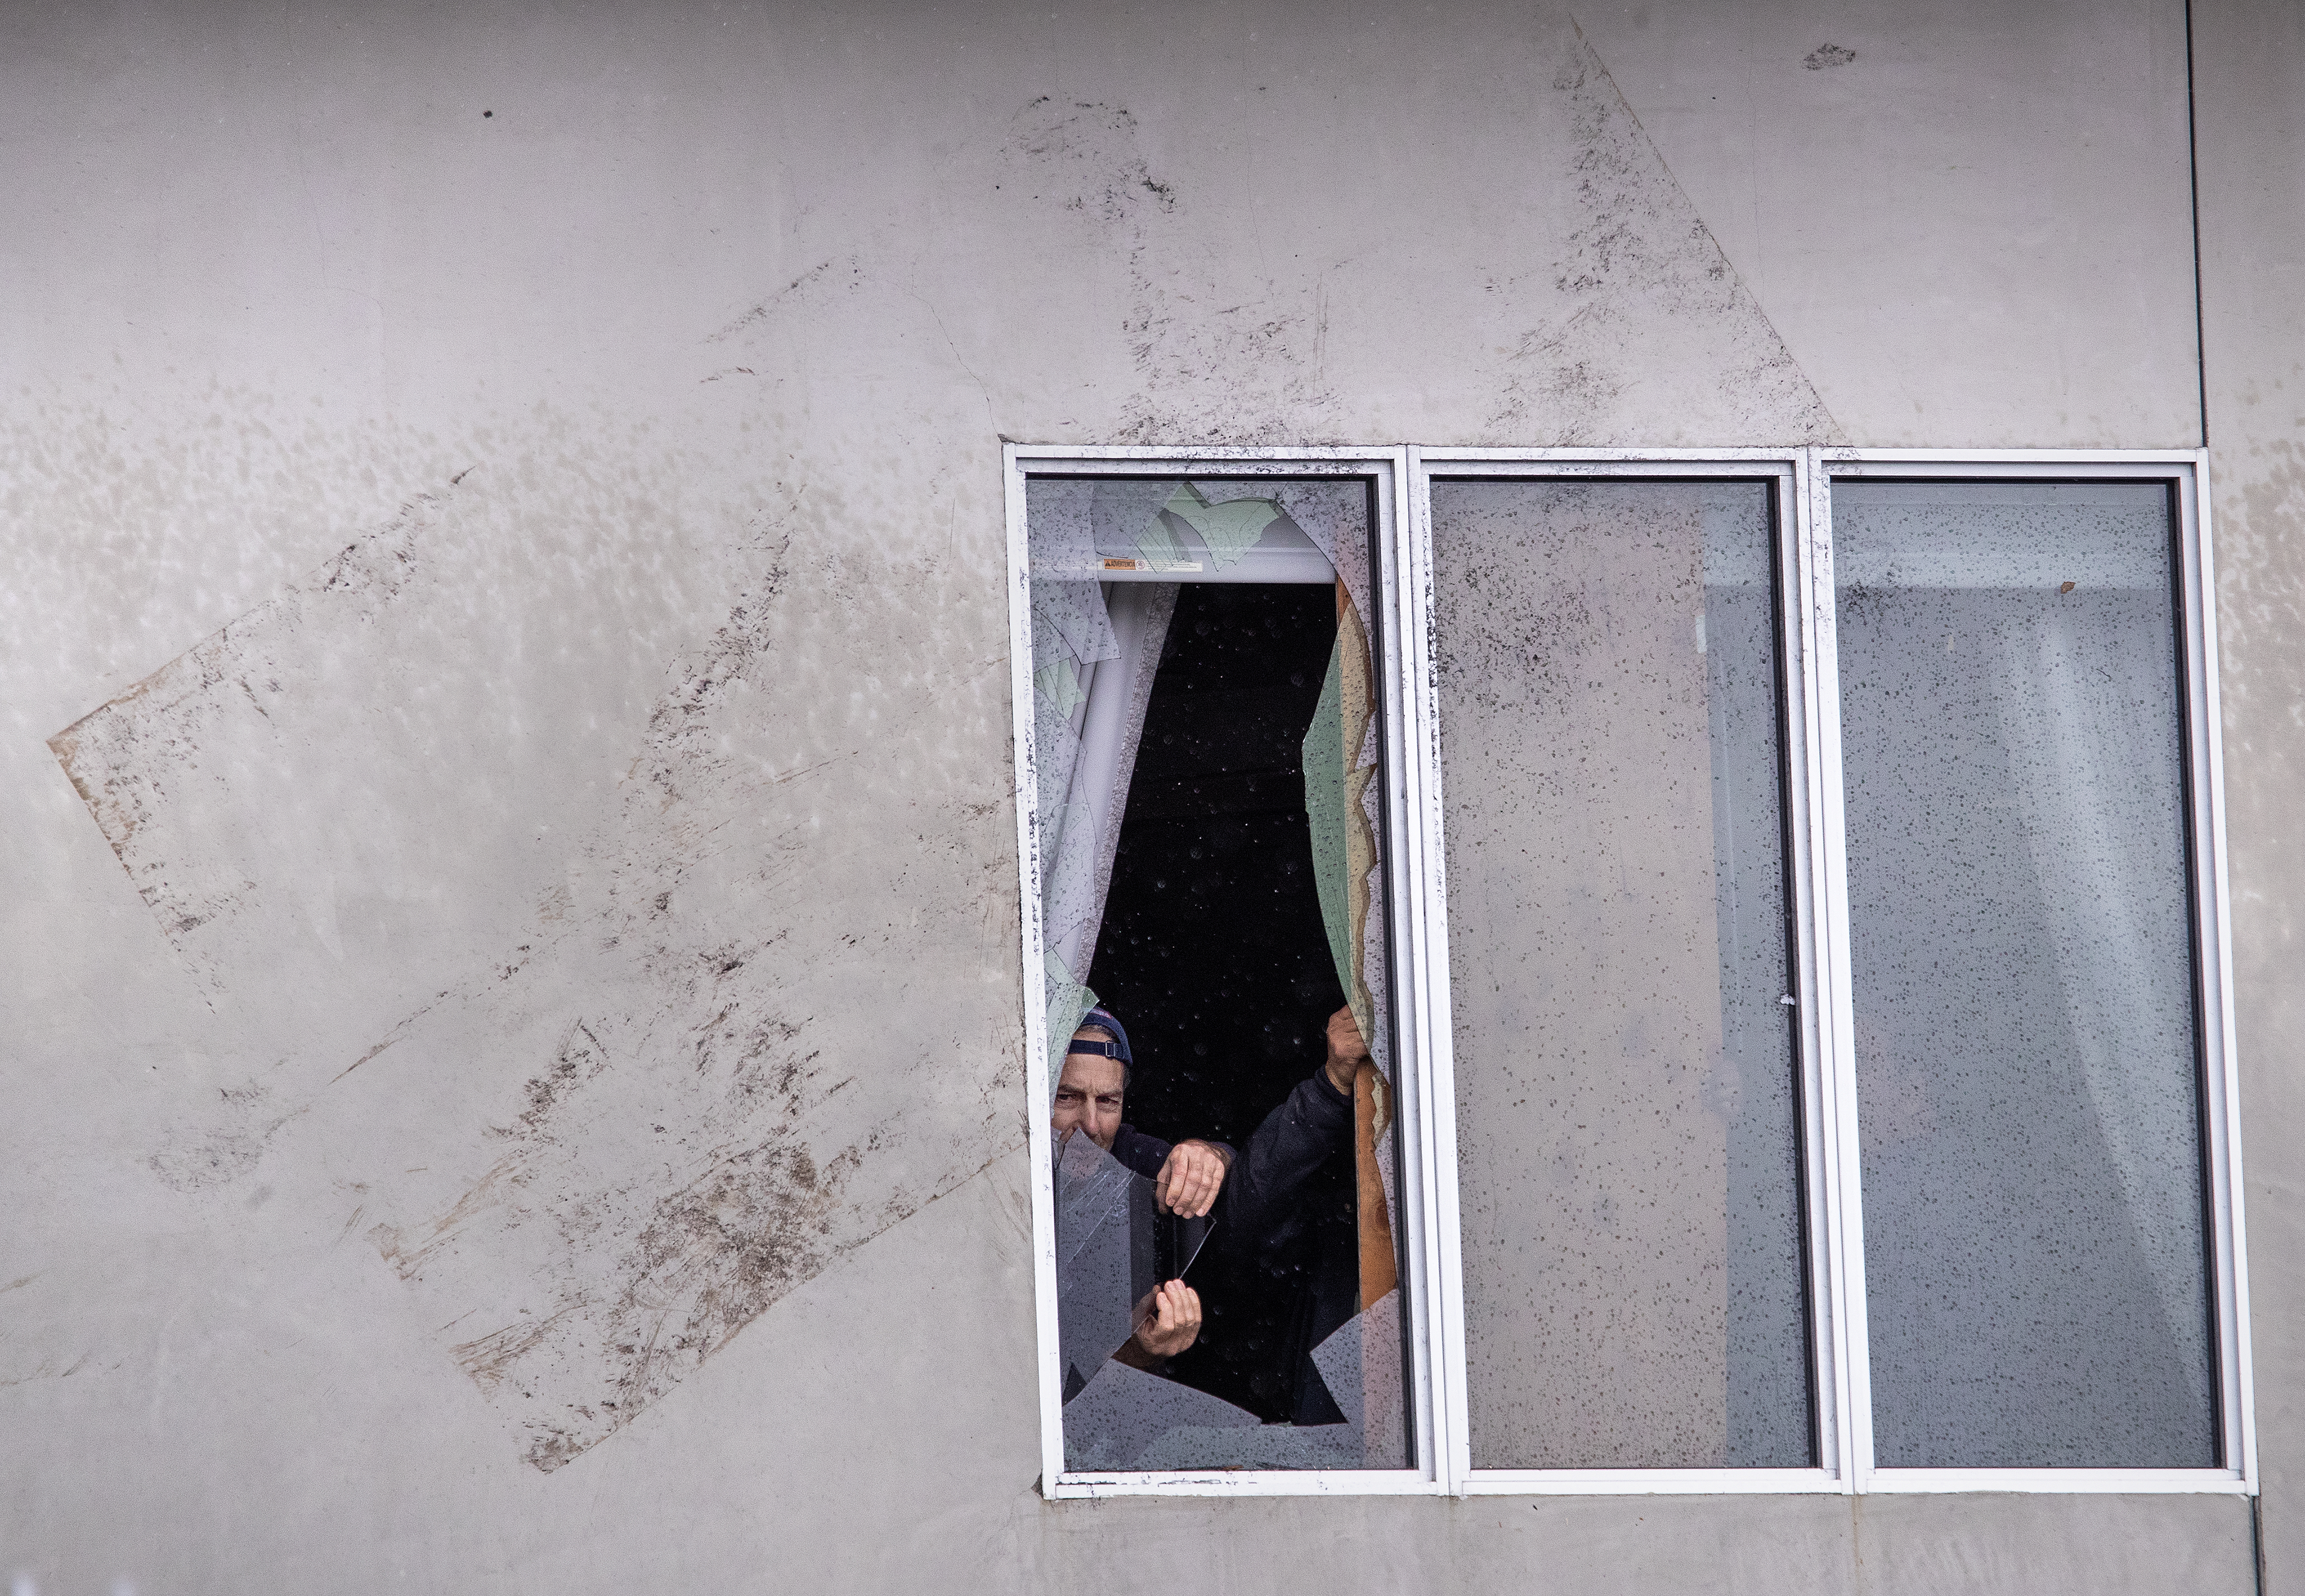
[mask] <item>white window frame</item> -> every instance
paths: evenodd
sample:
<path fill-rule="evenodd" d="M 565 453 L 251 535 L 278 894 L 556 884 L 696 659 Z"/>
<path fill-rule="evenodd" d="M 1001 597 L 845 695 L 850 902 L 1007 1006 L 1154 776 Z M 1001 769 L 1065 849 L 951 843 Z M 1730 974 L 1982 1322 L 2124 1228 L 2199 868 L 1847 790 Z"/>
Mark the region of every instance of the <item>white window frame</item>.
<path fill-rule="evenodd" d="M 2258 1494 L 2258 1479 L 2242 1222 L 2237 1051 L 2231 972 L 2214 575 L 2206 450 L 1972 450 L 1883 448 L 1811 450 L 1809 518 L 1818 551 L 1811 603 L 1819 615 L 1821 700 L 1830 710 L 1824 750 L 1834 772 L 1840 769 L 1837 658 L 1833 634 L 1832 483 L 1865 478 L 2164 482 L 2175 488 L 2179 521 L 2178 621 L 2185 680 L 2194 933 L 2200 957 L 2198 990 L 2207 1136 L 2221 1456 L 2231 1466 L 2206 1469 L 1879 1468 L 1874 1465 L 1859 1290 L 1850 1309 L 1857 1377 L 1850 1413 L 1857 1443 L 1854 1490 L 1876 1492 L 2019 1491 Z M 1833 913 L 1828 929 L 1842 1013 L 1850 1003 L 1849 933 L 1840 782 L 1833 780 L 1825 815 Z M 1849 1146 L 1850 1278 L 1862 1283 L 1861 1225 L 1857 1218 L 1855 1115 L 1852 1107 Z M 1855 1104 L 1853 1046 L 1839 1038 L 1833 1072 Z"/>
<path fill-rule="evenodd" d="M 2257 1493 L 2246 1279 L 2206 451 L 2086 451 L 1784 449 L 1174 448 L 1009 444 L 1005 449 L 1028 1102 L 1035 1126 L 1050 1099 L 1044 1016 L 1032 974 L 1042 969 L 1025 483 L 1028 474 L 1366 478 L 1377 509 L 1374 579 L 1386 744 L 1388 890 L 1399 1099 L 1408 1419 L 1416 1467 L 1396 1471 L 1064 1472 L 1060 1362 L 1057 1337 L 1053 1174 L 1047 1135 L 1030 1134 L 1043 1493 L 1053 1500 L 1127 1495 L 1752 1494 L 1964 1491 Z M 2180 620 L 2186 669 L 2190 776 L 2219 1375 L 2220 1469 L 1883 1469 L 1873 1465 L 1841 767 L 1831 503 L 1833 481 L 1867 476 L 2158 480 L 2174 485 L 2181 520 Z M 1807 1261 L 1819 1466 L 1799 1469 L 1474 1470 L 1467 1414 L 1436 686 L 1430 653 L 1433 589 L 1430 487 L 1434 478 L 1749 478 L 1774 485 L 1785 702 L 1782 705 L 1801 1038 Z"/>
<path fill-rule="evenodd" d="M 1815 588 L 1808 568 L 1804 450 L 1605 450 L 1414 449 L 1416 576 L 1409 622 L 1424 636 L 1432 624 L 1430 485 L 1434 479 L 1748 480 L 1773 486 L 1786 701 L 1780 705 L 1797 949 L 1792 976 L 1799 1021 L 1807 1294 L 1816 1317 L 1810 1328 L 1818 1465 L 1802 1468 L 1488 1470 L 1473 1468 L 1470 1456 L 1456 1171 L 1451 1146 L 1437 1201 L 1445 1230 L 1444 1320 L 1453 1337 L 1445 1362 L 1455 1452 L 1451 1478 L 1465 1493 L 1668 1494 L 1840 1493 L 1848 1490 L 1857 1464 L 1848 1426 L 1839 1419 L 1851 1405 L 1853 1360 L 1839 1312 L 1817 1312 L 1855 1295 L 1842 1276 L 1852 1253 L 1842 1242 L 1845 1191 L 1854 1183 L 1855 1165 L 1829 1157 L 1829 1149 L 1855 1143 L 1852 1125 L 1844 1135 L 1835 1110 L 1850 1099 L 1825 1080 L 1823 1064 L 1847 1027 L 1822 960 L 1817 929 L 1827 869 L 1815 818 L 1821 808 L 1814 747 L 1819 712 L 1809 661 L 1817 647 L 1809 607 L 1799 598 Z M 1433 765 L 1426 793 L 1434 873 L 1427 885 L 1445 970 L 1445 882 L 1440 873 L 1442 815 L 1438 764 L 1438 685 L 1429 673 L 1417 681 L 1418 712 Z M 1453 1056 L 1445 981 L 1440 981 L 1433 1077 L 1453 1107 Z"/>
<path fill-rule="evenodd" d="M 1399 447 L 1342 449 L 1067 447 L 1011 445 L 1005 447 L 1014 717 L 1025 998 L 1024 1005 L 1033 1214 L 1043 1494 L 1053 1499 L 1130 1495 L 1438 1494 L 1448 1485 L 1436 1462 L 1448 1449 L 1440 1428 L 1445 1404 L 1435 1401 L 1433 1306 L 1440 1231 L 1429 1213 L 1438 1147 L 1429 1108 L 1437 1098 L 1426 1075 L 1430 958 L 1425 950 L 1421 899 L 1401 888 L 1400 861 L 1424 840 L 1408 818 L 1425 810 L 1410 773 L 1424 767 L 1404 743 L 1405 683 L 1427 675 L 1420 644 L 1397 624 L 1408 451 Z M 1402 1175 L 1400 1196 L 1408 1373 L 1405 1404 L 1416 1466 L 1405 1470 L 1064 1472 L 1061 1362 L 1057 1328 L 1053 1167 L 1049 1137 L 1042 1127 L 1050 1098 L 1045 1015 L 1037 986 L 1044 955 L 1036 812 L 1025 480 L 1029 474 L 1210 477 L 1220 471 L 1227 480 L 1264 476 L 1359 478 L 1371 481 L 1376 519 L 1372 573 L 1384 730 L 1390 928 L 1394 953 L 1391 993 L 1397 1053 L 1394 1065 Z"/>

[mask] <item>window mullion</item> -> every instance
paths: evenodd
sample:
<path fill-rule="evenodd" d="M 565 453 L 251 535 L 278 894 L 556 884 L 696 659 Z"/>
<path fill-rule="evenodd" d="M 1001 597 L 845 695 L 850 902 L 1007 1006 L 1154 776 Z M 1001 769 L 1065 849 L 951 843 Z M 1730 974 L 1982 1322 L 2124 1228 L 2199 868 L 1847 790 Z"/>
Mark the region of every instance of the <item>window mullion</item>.
<path fill-rule="evenodd" d="M 2191 722 L 2190 774 L 2194 793 L 2196 938 L 2201 951 L 2198 975 L 2205 1044 L 2208 1167 L 2220 1379 L 2222 1462 L 2253 1489 L 2257 1480 L 2245 1249 L 2235 1019 L 2229 960 L 2232 943 L 2226 872 L 2214 556 L 2207 490 L 2207 451 L 2203 449 L 2179 483 L 2180 501 L 2182 652 L 2188 677 L 2186 711 Z"/>
<path fill-rule="evenodd" d="M 1417 448 L 1407 449 L 1397 537 L 1399 590 L 1395 611 L 1399 644 L 1400 768 L 1409 790 L 1403 864 L 1410 875 L 1401 896 L 1414 930 L 1410 962 L 1423 1069 L 1424 1157 L 1427 1207 L 1420 1240 L 1427 1261 L 1424 1298 L 1431 1372 L 1428 1412 L 1434 1479 L 1448 1494 L 1463 1495 L 1469 1465 L 1452 1060 L 1438 743 L 1438 687 L 1430 645 L 1432 560 L 1429 482 Z"/>
<path fill-rule="evenodd" d="M 1414 1306 L 1413 1414 L 1420 1468 L 1440 1487 L 1445 1483 L 1450 1447 L 1446 1394 L 1450 1385 L 1439 1288 L 1442 1247 L 1436 1233 L 1437 1167 L 1451 1167 L 1446 1121 L 1437 1121 L 1430 1054 L 1434 1043 L 1433 993 L 1437 980 L 1425 881 L 1431 847 L 1426 836 L 1430 772 L 1417 755 L 1428 719 L 1421 698 L 1425 672 L 1419 609 L 1415 603 L 1416 562 L 1412 501 L 1413 450 L 1401 450 L 1387 488 L 1390 520 L 1381 531 L 1388 767 L 1396 771 L 1391 832 L 1395 946 L 1399 949 L 1399 1023 L 1410 1040 L 1405 1053 L 1414 1075 L 1401 1093 L 1409 1167 L 1403 1195 L 1411 1268 L 1406 1284 Z M 1445 1043 L 1445 1006 L 1438 1022 Z"/>
<path fill-rule="evenodd" d="M 1003 458 L 1007 530 L 1007 583 L 1009 600 L 1013 745 L 1016 760 L 1016 819 L 1021 882 L 1021 967 L 1027 974 L 1026 992 L 1033 991 L 1031 975 L 1042 968 L 1045 938 L 1041 915 L 1042 861 L 1035 807 L 1031 797 L 1036 787 L 1033 711 L 1033 665 L 1024 471 L 1014 445 L 1008 445 Z M 1064 1467 L 1052 1157 L 1045 1136 L 1027 1137 L 1033 1213 L 1033 1261 L 1043 1490 L 1052 1492 Z M 1028 1100 L 1036 1106 L 1047 1102 L 1052 1088 L 1048 1076 L 1044 1013 L 1041 1006 L 1028 1000 L 1023 1006 Z"/>
<path fill-rule="evenodd" d="M 1811 931 L 1814 1022 L 1807 1033 L 1816 1053 L 1818 1155 L 1814 1165 L 1822 1174 L 1816 1250 L 1823 1282 L 1820 1334 L 1826 1353 L 1820 1387 L 1832 1465 L 1848 1490 L 1867 1490 L 1872 1464 L 1850 945 L 1850 923 L 1845 860 L 1829 475 L 1824 451 L 1810 449 L 1804 453 L 1798 504 L 1799 713 L 1804 736 L 1809 882 L 1803 910 Z"/>

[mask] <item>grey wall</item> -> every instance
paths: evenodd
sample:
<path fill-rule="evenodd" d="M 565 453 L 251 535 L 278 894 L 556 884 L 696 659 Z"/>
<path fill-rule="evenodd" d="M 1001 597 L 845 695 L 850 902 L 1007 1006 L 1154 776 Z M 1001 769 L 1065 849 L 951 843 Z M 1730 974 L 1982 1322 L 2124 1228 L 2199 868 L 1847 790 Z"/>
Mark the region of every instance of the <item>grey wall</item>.
<path fill-rule="evenodd" d="M 21 1592 L 746 1588 L 1464 1589 L 2245 1591 L 2254 1578 L 2251 1514 L 2232 1498 L 1129 1502 L 1050 1507 L 1037 1498 L 999 440 L 2191 446 L 2200 434 L 2181 4 L 1695 4 L 1580 10 L 1232 4 L 1127 12 L 625 6 L 13 8 L 0 90 L 5 246 L 0 849 L 0 1566 Z M 2216 487 L 2269 1584 L 2299 1587 L 2297 1286 L 2293 987 L 2301 743 L 2297 271 L 2304 37 L 2274 0 L 2197 0 L 2208 400 Z"/>
<path fill-rule="evenodd" d="M 2260 1464 L 2264 1590 L 2285 1593 L 2305 1590 L 2305 1349 L 2300 1257 L 2305 1255 L 2305 1005 L 2300 1002 L 2301 956 L 2305 956 L 2305 865 L 2298 848 L 2305 829 L 2305 543 L 2299 533 L 2305 513 L 2305 16 L 2295 8 L 2211 1 L 2197 6 L 2204 370 L 2218 551 L 2223 693 L 2250 1269 Z"/>

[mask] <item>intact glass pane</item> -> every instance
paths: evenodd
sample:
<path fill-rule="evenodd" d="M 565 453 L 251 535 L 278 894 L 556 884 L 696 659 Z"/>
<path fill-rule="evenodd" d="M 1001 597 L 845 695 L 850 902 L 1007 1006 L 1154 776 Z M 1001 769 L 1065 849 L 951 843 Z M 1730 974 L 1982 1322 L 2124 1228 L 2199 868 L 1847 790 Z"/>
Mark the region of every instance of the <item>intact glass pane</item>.
<path fill-rule="evenodd" d="M 1807 1466 L 1815 1461 L 1801 1226 L 1795 1011 L 1791 1006 L 1770 488 L 1762 482 L 1439 480 L 1433 488 L 1435 648 L 1441 729 L 1471 1456 L 1476 1468 Z"/>
<path fill-rule="evenodd" d="M 1876 1460 L 1883 1466 L 2214 1466 L 2218 1463 L 2205 1230 L 2172 506 L 2162 484 L 1856 483 L 1835 485 L 1833 509 L 1865 1247 Z"/>

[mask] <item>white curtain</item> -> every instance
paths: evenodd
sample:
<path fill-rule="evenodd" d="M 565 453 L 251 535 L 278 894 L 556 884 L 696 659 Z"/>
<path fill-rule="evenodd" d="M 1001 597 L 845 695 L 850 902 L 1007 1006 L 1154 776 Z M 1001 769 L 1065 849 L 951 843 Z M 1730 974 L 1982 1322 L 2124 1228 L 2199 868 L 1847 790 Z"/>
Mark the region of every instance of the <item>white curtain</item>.
<path fill-rule="evenodd" d="M 1035 694 L 1036 808 L 1050 1090 L 1061 1074 L 1064 1048 L 1094 996 L 1084 984 L 1094 952 L 1147 702 L 1176 598 L 1176 584 L 1164 582 L 1101 583 L 1099 548 L 1137 545 L 1179 485 L 1172 482 L 1034 480 L 1027 488 Z"/>
<path fill-rule="evenodd" d="M 2189 916 L 2180 816 L 2184 800 L 2165 585 L 2106 591 L 2100 582 L 2090 610 L 2037 614 L 2013 601 L 2000 646 L 2001 735 L 2024 824 L 2024 840 L 2052 929 L 2042 955 L 2054 968 L 2096 1123 L 2173 1336 L 2199 1336 L 2206 1287 L 2201 1254 L 2190 970 L 2184 930 Z"/>

